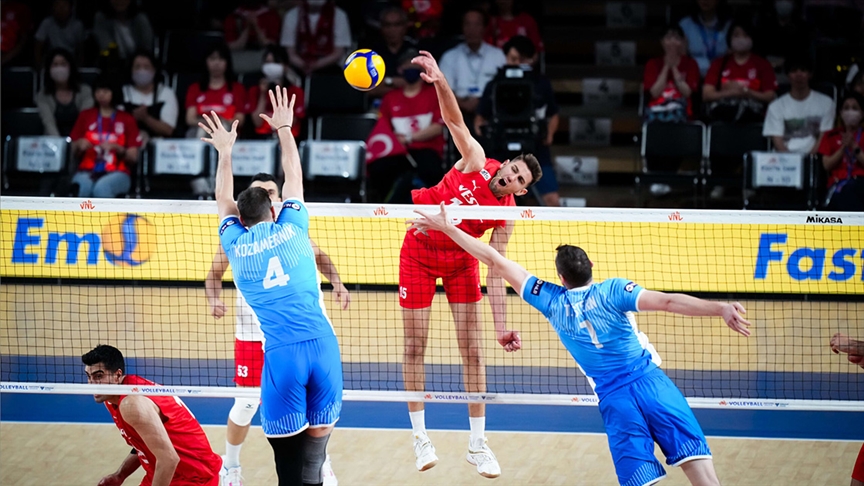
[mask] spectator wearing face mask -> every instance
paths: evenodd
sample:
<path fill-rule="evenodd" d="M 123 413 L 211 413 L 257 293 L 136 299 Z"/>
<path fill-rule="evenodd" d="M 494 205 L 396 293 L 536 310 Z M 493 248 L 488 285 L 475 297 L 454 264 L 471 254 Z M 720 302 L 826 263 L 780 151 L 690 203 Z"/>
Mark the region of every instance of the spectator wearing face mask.
<path fill-rule="evenodd" d="M 43 78 L 42 87 L 35 100 L 46 135 L 55 136 L 69 136 L 80 112 L 94 106 L 93 92 L 89 86 L 80 82 L 78 70 L 72 53 L 62 48 L 57 48 L 51 50 L 45 58 L 42 74 Z"/>
<path fill-rule="evenodd" d="M 790 92 L 773 101 L 769 106 L 763 129 L 763 136 L 771 138 L 776 152 L 791 152 L 804 154 L 815 153 L 818 148 L 822 134 L 832 128 L 834 117 L 834 104 L 831 98 L 810 88 L 809 83 L 812 76 L 812 69 L 808 61 L 802 58 L 793 58 L 787 61 L 788 74 L 791 84 Z"/>
<path fill-rule="evenodd" d="M 731 25 L 728 41 L 730 53 L 713 61 L 706 77 L 703 87 L 703 100 L 708 106 L 708 117 L 714 121 L 735 122 L 754 122 L 763 120 L 767 104 L 774 100 L 776 96 L 777 83 L 773 68 L 768 61 L 752 51 L 753 45 L 752 27 L 748 24 L 741 22 Z"/>
<path fill-rule="evenodd" d="M 649 101 L 645 113 L 646 121 L 673 122 L 684 123 L 693 117 L 692 94 L 698 87 L 700 78 L 698 65 L 694 59 L 686 55 L 684 33 L 678 25 L 669 25 L 661 40 L 664 56 L 650 59 L 645 66 L 643 88 L 649 95 Z"/>
<path fill-rule="evenodd" d="M 341 66 L 346 57 L 347 49 L 351 44 L 351 31 L 346 13 L 331 0 L 302 0 L 299 6 L 288 11 L 284 17 L 281 35 L 281 45 L 287 48 L 290 63 L 305 75 L 324 69 L 331 71 L 341 70 Z"/>
<path fill-rule="evenodd" d="M 727 40 L 730 24 L 725 1 L 717 0 L 696 0 L 693 14 L 682 19 L 679 24 L 685 34 L 689 51 L 689 55 L 697 61 L 701 76 L 705 76 L 712 62 L 726 54 L 728 45 Z"/>
<path fill-rule="evenodd" d="M 150 138 L 157 137 L 170 137 L 177 124 L 179 109 L 175 92 L 169 86 L 157 83 L 157 64 L 150 51 L 140 50 L 133 55 L 130 67 L 130 75 L 131 83 L 122 86 L 123 102 L 125 110 L 134 116 L 145 142 Z"/>
<path fill-rule="evenodd" d="M 430 187 L 438 183 L 444 175 L 442 164 L 444 147 L 443 122 L 435 89 L 420 78 L 421 70 L 419 66 L 412 64 L 411 60 L 420 53 L 415 50 L 405 51 L 400 61 L 399 71 L 405 82 L 405 87 L 387 93 L 382 99 L 379 116 L 381 120 L 388 121 L 397 141 L 407 149 L 408 156 L 393 156 L 376 159 L 367 165 L 371 201 L 410 204 L 415 175 L 422 183 L 423 187 Z"/>
<path fill-rule="evenodd" d="M 840 211 L 851 211 L 864 212 L 864 141 L 862 120 L 862 108 L 864 108 L 864 97 L 855 92 L 849 92 L 841 99 L 837 113 L 836 128 L 826 133 L 822 140 L 818 151 L 822 156 L 823 167 L 828 174 L 828 193 L 826 209 Z"/>
<path fill-rule="evenodd" d="M 273 111 L 268 92 L 276 86 L 287 87 L 289 100 L 292 95 L 296 97 L 294 107 L 294 116 L 291 131 L 295 138 L 300 136 L 305 115 L 304 90 L 297 84 L 296 77 L 287 65 L 287 59 L 283 49 L 274 44 L 265 47 L 263 62 L 261 69 L 263 75 L 258 84 L 249 88 L 247 99 L 249 106 L 249 111 L 255 134 L 261 137 L 272 137 L 274 133 L 272 127 L 261 118 L 261 113 L 272 117 Z"/>

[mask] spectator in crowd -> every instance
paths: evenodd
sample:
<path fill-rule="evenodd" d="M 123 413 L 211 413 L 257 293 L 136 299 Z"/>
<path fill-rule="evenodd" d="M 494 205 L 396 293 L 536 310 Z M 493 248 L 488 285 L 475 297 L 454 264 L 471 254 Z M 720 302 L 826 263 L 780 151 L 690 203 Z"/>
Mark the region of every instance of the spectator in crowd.
<path fill-rule="evenodd" d="M 254 72 L 260 70 L 260 61 L 265 46 L 278 43 L 281 29 L 281 18 L 276 11 L 268 6 L 264 0 L 242 0 L 237 8 L 228 15 L 224 22 L 224 29 L 225 39 L 232 52 L 235 69 L 238 73 Z"/>
<path fill-rule="evenodd" d="M 246 107 L 246 92 L 242 84 L 236 80 L 229 48 L 224 42 L 213 45 L 209 50 L 204 60 L 204 75 L 198 83 L 193 83 L 187 91 L 185 101 L 186 113 L 185 120 L 189 130 L 186 137 L 195 138 L 200 138 L 204 136 L 204 131 L 198 127 L 198 123 L 205 121 L 201 115 L 215 111 L 223 122 L 230 127 L 234 120 L 239 121 L 240 127 L 244 124 Z"/>
<path fill-rule="evenodd" d="M 407 12 L 413 36 L 419 39 L 426 39 L 436 37 L 441 29 L 441 22 L 444 11 L 444 0 L 401 0 L 401 6 L 403 11 Z"/>
<path fill-rule="evenodd" d="M 41 65 L 43 61 L 43 55 L 46 50 L 57 48 L 63 48 L 76 55 L 80 53 L 80 49 L 85 37 L 85 30 L 82 22 L 73 16 L 71 0 L 53 0 L 51 8 L 51 15 L 45 18 L 40 24 L 35 34 L 34 56 L 36 65 Z"/>
<path fill-rule="evenodd" d="M 787 80 L 785 75 L 788 70 L 783 66 L 787 59 L 800 56 L 809 51 L 809 32 L 801 18 L 794 1 L 790 0 L 775 0 L 766 6 L 769 10 L 763 15 L 762 20 L 758 26 L 759 42 L 762 53 L 779 74 L 781 84 L 786 84 Z"/>
<path fill-rule="evenodd" d="M 103 74 L 94 84 L 94 97 L 97 105 L 81 112 L 70 135 L 73 142 L 74 153 L 80 158 L 77 172 L 72 179 L 72 184 L 78 186 L 77 197 L 113 198 L 128 192 L 131 185 L 131 167 L 137 163 L 138 150 L 142 142 L 134 117 L 130 114 L 117 109 L 119 97 L 116 88 L 117 82 Z"/>
<path fill-rule="evenodd" d="M 51 50 L 45 58 L 42 73 L 43 78 L 42 87 L 35 100 L 46 135 L 55 136 L 69 136 L 81 111 L 92 108 L 94 103 L 92 90 L 89 86 L 80 82 L 78 69 L 72 53 L 62 48 L 56 48 Z"/>
<path fill-rule="evenodd" d="M 700 74 L 704 77 L 713 61 L 725 55 L 728 47 L 727 38 L 731 21 L 727 14 L 727 9 L 723 0 L 696 0 L 697 6 L 693 14 L 682 19 L 679 24 L 686 37 L 690 56 L 696 60 L 699 66 Z"/>
<path fill-rule="evenodd" d="M 734 122 L 746 122 L 763 121 L 766 105 L 776 98 L 777 83 L 773 69 L 768 61 L 752 52 L 753 42 L 752 28 L 748 23 L 733 23 L 729 31 L 728 41 L 729 53 L 713 61 L 706 77 L 703 87 L 703 101 L 707 104 L 709 118 L 715 121 Z"/>
<path fill-rule="evenodd" d="M 864 97 L 855 92 L 850 92 L 843 96 L 838 104 L 836 128 L 826 133 L 822 140 L 818 151 L 821 155 L 824 168 L 828 174 L 826 208 L 830 210 L 864 212 L 864 149 L 862 110 L 864 106 Z"/>
<path fill-rule="evenodd" d="M 674 122 L 683 123 L 693 118 L 693 107 L 692 96 L 698 87 L 700 79 L 698 63 L 686 54 L 685 39 L 681 26 L 672 24 L 668 26 L 661 40 L 664 56 L 650 59 L 645 66 L 643 89 L 649 93 L 648 106 L 644 109 L 646 121 Z"/>
<path fill-rule="evenodd" d="M 93 30 L 100 51 L 109 51 L 116 50 L 117 57 L 122 60 L 127 60 L 140 49 L 152 50 L 154 46 L 154 33 L 149 19 L 145 13 L 139 12 L 135 4 L 130 0 L 110 0 L 108 7 L 96 12 L 94 17 Z"/>
<path fill-rule="evenodd" d="M 493 46 L 503 49 L 506 42 L 515 35 L 526 36 L 533 42 L 535 49 L 539 52 L 545 49 L 535 20 L 531 15 L 514 7 L 516 0 L 496 0 L 494 9 L 485 33 L 485 41 Z"/>
<path fill-rule="evenodd" d="M 863 96 L 864 96 L 864 70 L 862 70 L 860 64 L 854 64 L 850 66 L 846 79 L 846 84 L 844 88 L 844 92 L 849 92 L 853 91 Z"/>
<path fill-rule="evenodd" d="M 515 35 L 505 43 L 503 49 L 506 55 L 506 65 L 523 69 L 533 82 L 535 116 L 541 125 L 542 138 L 530 152 L 537 157 L 543 171 L 543 177 L 534 186 L 541 197 L 545 206 L 560 206 L 560 198 L 550 148 L 559 124 L 559 111 L 549 79 L 538 72 L 533 72 L 532 67 L 536 60 L 535 44 L 527 36 Z M 504 71 L 500 71 L 486 86 L 479 103 L 474 123 L 476 133 L 483 133 L 482 127 L 494 121 L 494 96 L 496 87 L 506 76 Z"/>
<path fill-rule="evenodd" d="M 819 142 L 823 134 L 832 128 L 834 119 L 834 102 L 830 97 L 811 89 L 809 85 L 812 75 L 812 69 L 807 59 L 799 57 L 790 59 L 786 62 L 791 85 L 790 92 L 773 101 L 769 106 L 763 129 L 763 136 L 771 138 L 776 151 L 806 154 L 815 153 L 819 146 Z"/>
<path fill-rule="evenodd" d="M 399 73 L 400 60 L 406 52 L 416 50 L 416 42 L 406 35 L 408 30 L 408 17 L 405 11 L 398 7 L 392 6 L 380 11 L 380 31 L 382 39 L 379 43 L 375 44 L 372 49 L 381 56 L 385 64 L 385 77 L 382 83 L 370 93 L 374 96 L 381 96 L 394 89 L 402 89 L 405 85 L 404 80 Z"/>
<path fill-rule="evenodd" d="M 5 65 L 13 62 L 19 62 L 18 58 L 27 45 L 32 34 L 32 18 L 30 8 L 22 2 L 14 1 L 3 1 L 0 5 L 0 64 Z"/>
<path fill-rule="evenodd" d="M 282 25 L 281 45 L 286 47 L 291 64 L 305 75 L 325 69 L 332 71 L 340 70 L 352 41 L 350 27 L 346 13 L 331 0 L 302 0 L 301 4 L 287 12 Z"/>
<path fill-rule="evenodd" d="M 469 126 L 473 126 L 472 120 L 477 108 L 480 98 L 486 85 L 497 73 L 498 69 L 506 63 L 506 58 L 502 50 L 483 41 L 483 37 L 486 27 L 486 18 L 483 12 L 473 8 L 467 10 L 463 15 L 462 25 L 464 41 L 452 49 L 444 53 L 440 62 L 440 68 L 457 98 L 459 105 L 465 116 Z"/>
<path fill-rule="evenodd" d="M 263 75 L 258 84 L 250 87 L 247 98 L 252 125 L 257 136 L 270 138 L 275 133 L 270 125 L 261 118 L 260 114 L 272 116 L 273 110 L 268 92 L 278 86 L 287 87 L 289 99 L 295 95 L 294 116 L 291 131 L 295 138 L 300 136 L 305 115 L 304 90 L 288 74 L 290 69 L 284 50 L 275 44 L 271 44 L 265 48 L 261 70 Z"/>
<path fill-rule="evenodd" d="M 407 149 L 407 155 L 383 157 L 373 161 L 367 166 L 372 199 L 381 202 L 410 204 L 415 175 L 422 181 L 423 187 L 430 187 L 438 183 L 445 174 L 442 164 L 444 143 L 442 118 L 435 89 L 420 78 L 422 69 L 410 61 L 420 53 L 415 50 L 405 51 L 400 61 L 399 71 L 405 82 L 403 89 L 394 89 L 383 97 L 380 109 L 380 123 L 388 122 L 398 142 Z"/>
<path fill-rule="evenodd" d="M 123 103 L 125 110 L 133 115 L 137 123 L 144 142 L 155 137 L 171 137 L 177 124 L 179 111 L 177 98 L 174 91 L 170 86 L 163 84 L 158 84 L 158 75 L 157 63 L 151 52 L 141 49 L 132 56 L 130 67 L 130 77 L 131 83 L 122 87 Z"/>

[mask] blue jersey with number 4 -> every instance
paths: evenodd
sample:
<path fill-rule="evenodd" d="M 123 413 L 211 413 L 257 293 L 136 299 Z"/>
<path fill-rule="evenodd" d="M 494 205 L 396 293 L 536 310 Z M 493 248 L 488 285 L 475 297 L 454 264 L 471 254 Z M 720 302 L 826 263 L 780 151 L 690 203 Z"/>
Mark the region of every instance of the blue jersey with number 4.
<path fill-rule="evenodd" d="M 564 287 L 540 280 L 531 275 L 525 282 L 521 291 L 523 299 L 542 313 L 549 321 L 565 346 L 587 377 L 601 400 L 607 394 L 640 378 L 660 365 L 660 359 L 644 334 L 638 331 L 633 313 L 638 311 L 638 300 L 643 288 L 633 282 L 618 278 L 606 280 L 601 283 L 568 290 Z"/>
<path fill-rule="evenodd" d="M 284 345 L 334 335 L 334 331 L 325 311 L 314 255 L 308 235 L 309 215 L 304 203 L 294 200 L 286 200 L 275 222 L 262 222 L 247 229 L 242 224 L 238 216 L 228 216 L 223 219 L 219 228 L 220 239 L 233 271 L 235 284 L 259 319 L 265 339 L 265 350 L 271 350 Z"/>

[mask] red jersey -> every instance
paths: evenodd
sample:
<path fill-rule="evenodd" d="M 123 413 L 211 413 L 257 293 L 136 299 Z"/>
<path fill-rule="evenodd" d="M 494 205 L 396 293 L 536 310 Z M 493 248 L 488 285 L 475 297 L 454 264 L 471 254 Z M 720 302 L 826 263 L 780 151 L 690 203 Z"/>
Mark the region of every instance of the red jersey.
<path fill-rule="evenodd" d="M 112 116 L 108 117 L 101 116 L 99 106 L 82 111 L 79 115 L 69 137 L 74 141 L 85 138 L 94 145 L 85 152 L 78 168 L 81 171 L 93 171 L 98 163 L 104 162 L 104 172 L 122 171 L 128 174 L 130 170 L 125 160 L 119 159 L 113 151 L 104 152 L 99 145 L 104 142 L 115 143 L 127 148 L 141 147 L 142 142 L 137 123 L 132 115 L 123 111 L 116 110 Z"/>
<path fill-rule="evenodd" d="M 763 58 L 752 53 L 744 64 L 738 64 L 732 55 L 723 56 L 713 61 L 705 77 L 705 84 L 718 87 L 718 78 L 720 81 L 719 86 L 731 81 L 736 81 L 753 91 L 765 92 L 777 89 L 777 83 L 773 68 L 769 62 Z"/>
<path fill-rule="evenodd" d="M 435 88 L 431 85 L 423 83 L 421 91 L 413 97 L 406 97 L 402 90 L 392 90 L 383 96 L 380 108 L 380 116 L 389 120 L 395 135 L 411 135 L 435 123 L 444 125 Z M 413 141 L 408 145 L 407 149 L 429 149 L 434 150 L 443 158 L 444 143 L 443 130 L 440 135 L 424 141 Z"/>
<path fill-rule="evenodd" d="M 226 18 L 224 24 L 224 32 L 226 42 L 235 42 L 239 37 L 244 29 L 248 28 L 247 17 L 251 15 L 255 18 L 255 23 L 260 27 L 267 39 L 274 42 L 279 42 L 281 26 L 281 19 L 277 11 L 264 5 L 251 9 L 240 6 Z M 250 41 L 256 37 L 250 34 Z"/>
<path fill-rule="evenodd" d="M 677 68 L 680 73 L 684 75 L 686 83 L 694 93 L 698 87 L 700 79 L 700 74 L 697 62 L 692 58 L 688 56 L 681 56 Z M 649 102 L 649 106 L 654 106 L 663 105 L 672 100 L 679 100 L 683 102 L 685 98 L 678 89 L 674 81 L 674 77 L 670 69 L 665 88 L 659 97 L 653 99 Z M 663 69 L 664 65 L 664 57 L 659 57 L 650 59 L 645 66 L 643 88 L 647 92 L 654 85 Z M 691 99 L 686 99 L 687 114 L 692 117 L 692 104 Z"/>
<path fill-rule="evenodd" d="M 217 478 L 222 465 L 222 460 L 211 448 L 203 429 L 192 414 L 178 397 L 162 396 L 151 396 L 147 398 L 154 402 L 165 418 L 164 423 L 168 436 L 180 459 L 171 482 L 172 486 L 210 485 Z M 146 473 L 141 486 L 151 485 L 157 461 L 138 433 L 120 415 L 119 405 L 126 396 L 121 396 L 117 404 L 104 403 L 127 443 L 137 450 L 139 460 Z M 153 382 L 135 375 L 126 375 L 122 384 L 133 385 L 158 386 Z"/>
<path fill-rule="evenodd" d="M 24 41 L 26 36 L 31 29 L 31 16 L 29 7 L 22 3 L 16 2 L 7 2 L 3 4 L 2 15 L 0 15 L 0 51 L 4 52 L 8 52 Z"/>
<path fill-rule="evenodd" d="M 454 205 L 505 206 L 515 206 L 515 197 L 511 194 L 498 199 L 489 187 L 489 183 L 503 164 L 493 159 L 487 159 L 484 168 L 478 172 L 462 173 L 454 167 L 444 176 L 441 182 L 430 188 L 417 189 L 412 191 L 412 199 L 414 204 L 437 205 L 443 202 Z M 505 226 L 506 220 L 466 220 L 456 225 L 472 237 L 478 238 L 484 234 L 488 229 Z M 430 231 L 428 237 L 421 234 L 416 236 L 421 239 L 429 238 L 437 248 L 465 251 L 448 237 L 442 233 L 435 231 Z"/>
<path fill-rule="evenodd" d="M 292 95 L 296 96 L 294 108 L 294 117 L 291 130 L 294 137 L 299 137 L 302 125 L 302 121 L 305 117 L 305 111 L 304 92 L 302 88 L 292 85 L 287 87 L 289 100 Z M 247 108 L 245 111 L 251 114 L 256 110 L 261 92 L 260 88 L 257 84 L 249 88 L 247 99 Z M 274 129 L 267 123 L 265 122 L 255 129 L 255 132 L 261 135 L 268 135 L 272 133 Z M 265 114 L 272 116 L 272 108 L 268 95 L 266 103 L 268 108 Z"/>
<path fill-rule="evenodd" d="M 864 167 L 856 161 L 854 153 L 848 150 L 846 150 L 839 164 L 830 172 L 827 183 L 829 188 L 839 182 L 851 177 L 864 177 Z M 824 157 L 830 156 L 840 149 L 843 143 L 842 139 L 845 128 L 836 128 L 824 134 L 817 152 Z M 853 137 L 859 147 L 864 151 L 864 135 L 862 135 L 862 129 L 859 128 L 853 135 Z"/>
<path fill-rule="evenodd" d="M 213 89 L 209 88 L 202 93 L 199 83 L 195 83 L 190 86 L 187 92 L 185 105 L 187 109 L 191 107 L 195 107 L 198 114 L 210 113 L 210 111 L 215 111 L 220 117 L 230 120 L 238 113 L 244 113 L 246 110 L 246 93 L 244 88 L 241 83 L 233 82 L 229 92 L 227 83 L 218 89 Z"/>
<path fill-rule="evenodd" d="M 543 51 L 544 47 L 536 22 L 532 16 L 523 12 L 510 19 L 505 19 L 499 16 L 492 17 L 487 27 L 485 35 L 485 41 L 499 48 L 503 48 L 504 44 L 514 36 L 518 35 L 528 37 L 533 43 L 537 51 Z"/>

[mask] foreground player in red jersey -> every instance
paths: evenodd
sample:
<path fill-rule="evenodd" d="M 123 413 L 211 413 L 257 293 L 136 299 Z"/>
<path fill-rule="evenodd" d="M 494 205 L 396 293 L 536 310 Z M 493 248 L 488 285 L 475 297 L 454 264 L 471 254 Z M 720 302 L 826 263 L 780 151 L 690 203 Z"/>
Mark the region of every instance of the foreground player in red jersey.
<path fill-rule="evenodd" d="M 444 234 L 432 231 L 429 235 L 406 233 L 400 254 L 399 289 L 405 336 L 403 375 L 406 391 L 425 391 L 424 357 L 429 327 L 430 311 L 437 279 L 441 277 L 455 323 L 466 391 L 482 393 L 486 391 L 486 379 L 480 342 L 482 329 L 478 303 L 481 297 L 478 260 L 463 250 Z M 534 155 L 527 154 L 503 163 L 487 158 L 481 146 L 472 136 L 462 117 L 456 98 L 433 57 L 425 50 L 411 62 L 423 68 L 422 79 L 435 85 L 442 116 L 462 157 L 436 186 L 412 191 L 412 199 L 415 204 L 437 205 L 443 202 L 456 205 L 515 206 L 514 195 L 523 195 L 543 174 Z M 500 467 L 485 438 L 485 403 L 472 403 L 468 406 L 471 431 L 467 459 L 485 477 L 494 478 L 500 476 Z M 487 277 L 487 286 L 498 343 L 508 352 L 516 351 L 522 347 L 518 331 L 506 329 L 506 289 L 502 278 L 490 272 Z M 416 467 L 423 472 L 437 464 L 438 457 L 425 429 L 424 402 L 410 402 L 408 406 L 413 430 Z M 493 229 L 490 244 L 503 255 L 512 232 L 512 222 L 489 220 L 460 222 L 459 227 L 474 237 L 480 237 L 489 229 Z"/>
<path fill-rule="evenodd" d="M 94 395 L 96 402 L 105 404 L 121 434 L 128 444 L 134 448 L 115 473 L 103 477 L 97 485 L 102 486 L 118 486 L 141 465 L 146 470 L 141 486 L 218 486 L 222 459 L 213 452 L 203 429 L 192 414 L 178 397 L 133 395 Z M 118 349 L 108 345 L 100 345 L 82 356 L 89 384 L 97 384 L 158 386 L 155 383 L 135 375 L 125 375 L 125 362 L 122 354 Z"/>
<path fill-rule="evenodd" d="M 849 361 L 864 369 L 864 341 L 852 339 L 848 336 L 841 333 L 835 333 L 830 342 L 831 350 L 836 354 L 845 353 Z M 862 446 L 852 472 L 851 486 L 864 486 L 864 444 Z"/>

